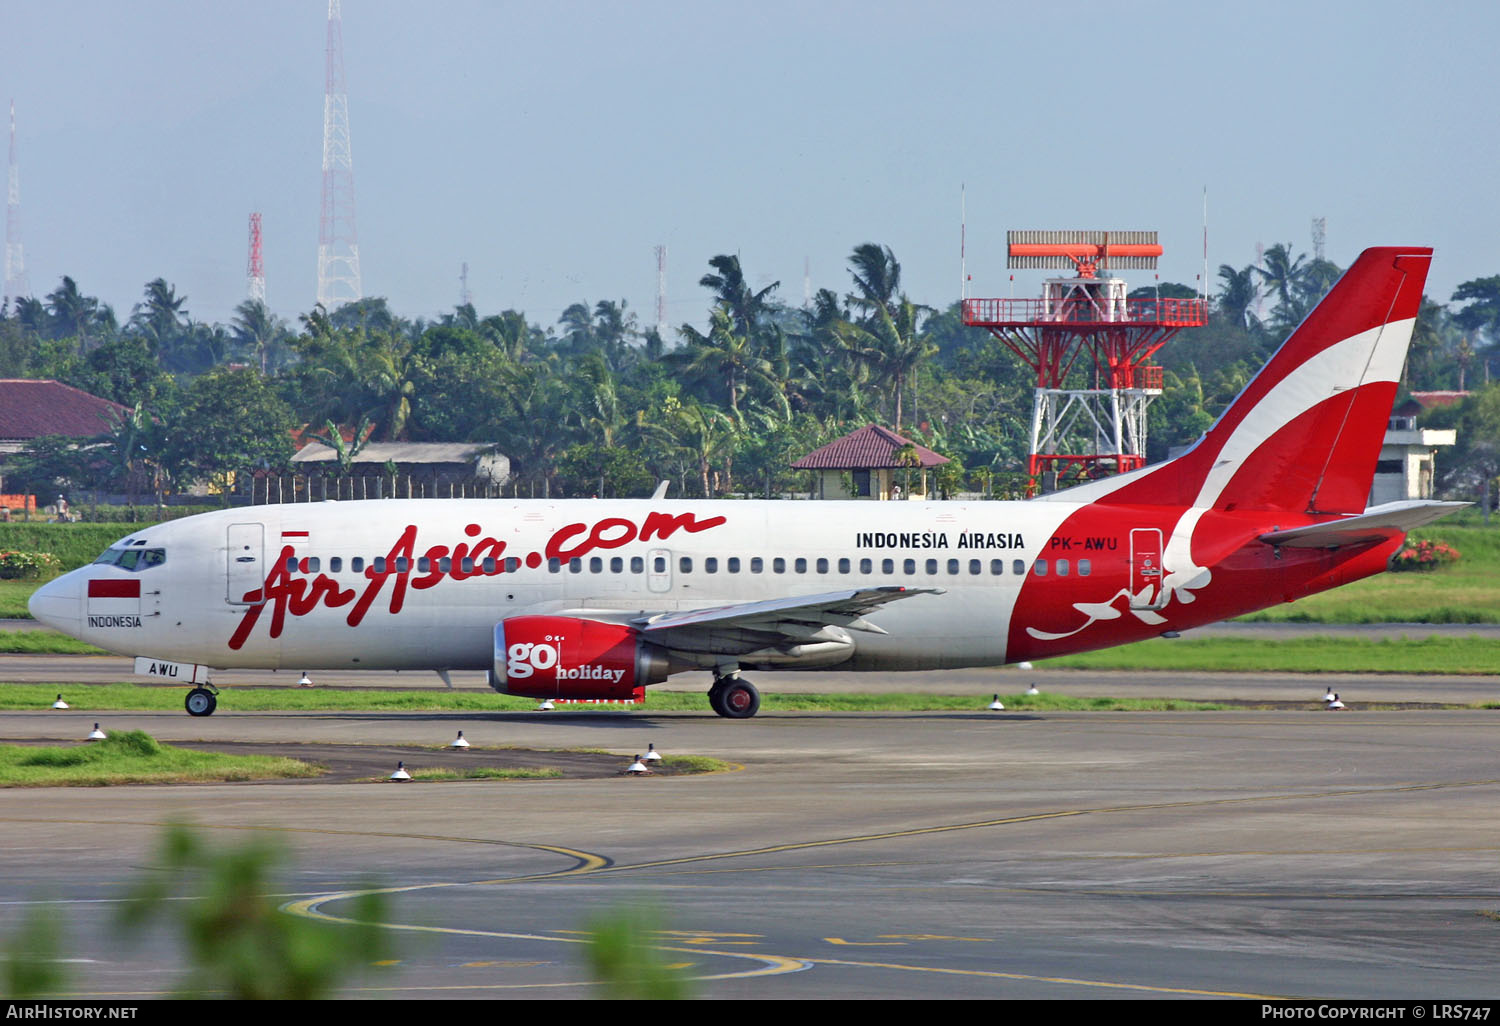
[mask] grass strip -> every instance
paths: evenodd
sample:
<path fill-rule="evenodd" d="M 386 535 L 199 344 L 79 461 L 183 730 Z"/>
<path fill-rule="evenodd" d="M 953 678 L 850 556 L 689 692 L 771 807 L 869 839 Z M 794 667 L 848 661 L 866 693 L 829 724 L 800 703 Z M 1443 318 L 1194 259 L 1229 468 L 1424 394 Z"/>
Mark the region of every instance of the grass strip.
<path fill-rule="evenodd" d="M 474 767 L 457 770 L 439 769 L 423 769 L 411 771 L 411 775 L 414 780 L 425 781 L 447 781 L 489 779 L 557 779 L 563 776 L 562 771 L 552 768 L 521 768 Z"/>
<path fill-rule="evenodd" d="M 410 711 L 433 712 L 527 712 L 536 709 L 535 701 L 488 692 L 432 690 L 411 692 L 365 689 L 228 688 L 220 692 L 219 711 L 266 712 Z M 899 693 L 883 694 L 762 694 L 762 710 L 789 712 L 915 712 L 984 710 L 991 694 L 947 695 Z M 61 690 L 74 711 L 182 711 L 185 689 L 124 683 L 101 685 L 76 684 Z M 1008 709 L 1042 711 L 1088 710 L 1143 711 L 1224 709 L 1229 706 L 1167 699 L 1078 698 L 1046 693 L 1035 696 L 1021 694 L 1000 696 Z M 645 706 L 561 705 L 547 716 L 608 712 L 622 716 L 638 708 L 641 712 L 707 711 L 707 696 L 696 692 L 650 691 Z M 0 685 L 0 710 L 40 710 L 49 708 L 59 692 L 58 685 L 12 683 Z"/>
<path fill-rule="evenodd" d="M 1476 636 L 1373 639 L 1318 636 L 1309 638 L 1263 640 L 1250 638 L 1154 639 L 1111 649 L 1047 659 L 1041 666 L 1079 669 L 1318 673 L 1324 672 L 1483 675 L 1500 674 L 1500 646 Z"/>
<path fill-rule="evenodd" d="M 29 629 L 13 631 L 0 631 L 0 653 L 17 654 L 53 654 L 94 655 L 109 654 L 104 650 L 54 631 L 43 629 Z"/>
<path fill-rule="evenodd" d="M 106 740 L 65 746 L 0 745 L 0 787 L 91 786 L 150 783 L 221 782 L 318 776 L 319 769 L 293 759 L 263 756 L 236 756 L 187 750 L 161 744 L 143 731 L 112 732 Z"/>

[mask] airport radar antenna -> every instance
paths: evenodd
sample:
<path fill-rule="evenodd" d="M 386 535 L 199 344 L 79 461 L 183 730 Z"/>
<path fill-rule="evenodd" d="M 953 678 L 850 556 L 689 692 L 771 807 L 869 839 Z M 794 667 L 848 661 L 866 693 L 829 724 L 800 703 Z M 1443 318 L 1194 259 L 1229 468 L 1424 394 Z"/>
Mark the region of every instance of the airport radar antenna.
<path fill-rule="evenodd" d="M 1183 328 L 1202 326 L 1206 320 L 1206 298 L 1160 297 L 1159 288 L 1150 296 L 1129 298 L 1125 281 L 1107 272 L 1156 268 L 1162 250 L 1155 231 L 1008 231 L 1009 269 L 1072 269 L 1077 276 L 1045 279 L 1041 299 L 962 299 L 963 324 L 985 328 L 1033 369 L 1035 383 L 1028 471 L 1028 495 L 1139 468 L 1145 464 L 1147 407 L 1162 391 L 1163 369 L 1146 361 Z"/>

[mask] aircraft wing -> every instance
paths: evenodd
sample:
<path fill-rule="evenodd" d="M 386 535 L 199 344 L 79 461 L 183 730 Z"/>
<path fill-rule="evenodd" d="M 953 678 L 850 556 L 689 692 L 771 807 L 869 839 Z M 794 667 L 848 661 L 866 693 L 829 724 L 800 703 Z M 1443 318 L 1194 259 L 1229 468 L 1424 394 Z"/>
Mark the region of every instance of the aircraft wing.
<path fill-rule="evenodd" d="M 1389 503 L 1368 509 L 1364 513 L 1318 524 L 1269 532 L 1259 536 L 1259 541 L 1278 546 L 1300 548 L 1334 548 L 1383 540 L 1391 536 L 1392 530 L 1405 532 L 1434 521 L 1472 503 L 1409 500 Z"/>
<path fill-rule="evenodd" d="M 644 635 L 672 648 L 700 650 L 712 639 L 723 641 L 732 636 L 764 643 L 774 641 L 804 641 L 829 626 L 880 634 L 887 632 L 864 619 L 865 615 L 890 602 L 923 594 L 941 594 L 944 589 L 885 586 L 775 599 L 661 614 L 634 621 Z"/>

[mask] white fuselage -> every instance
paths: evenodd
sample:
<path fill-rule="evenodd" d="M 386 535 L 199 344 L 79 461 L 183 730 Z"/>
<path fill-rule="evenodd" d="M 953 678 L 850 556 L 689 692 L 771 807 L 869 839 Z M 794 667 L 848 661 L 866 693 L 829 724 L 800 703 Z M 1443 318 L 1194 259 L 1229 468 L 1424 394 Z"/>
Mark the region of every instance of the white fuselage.
<path fill-rule="evenodd" d="M 943 589 L 896 603 L 869 617 L 888 634 L 863 633 L 845 669 L 921 669 L 1004 663 L 1008 631 L 1021 585 L 1074 505 L 1060 502 L 923 503 L 606 500 L 390 500 L 256 506 L 211 513 L 144 529 L 113 547 L 161 551 L 160 564 L 132 570 L 95 564 L 63 576 L 40 592 L 32 607 L 39 619 L 111 651 L 223 668 L 481 669 L 492 665 L 493 626 L 509 616 L 564 612 L 613 619 L 882 585 Z M 1125 574 L 1123 553 L 1097 553 L 1089 570 L 1102 578 Z M 139 599 L 117 593 L 139 580 Z M 123 581 L 113 590 L 96 581 Z"/>

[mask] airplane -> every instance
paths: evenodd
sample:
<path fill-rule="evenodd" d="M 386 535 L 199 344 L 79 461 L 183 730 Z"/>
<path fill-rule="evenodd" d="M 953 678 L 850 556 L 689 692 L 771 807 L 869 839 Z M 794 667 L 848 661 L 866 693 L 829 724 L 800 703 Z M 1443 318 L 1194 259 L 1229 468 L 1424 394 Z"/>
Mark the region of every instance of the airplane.
<path fill-rule="evenodd" d="M 1408 500 L 1365 508 L 1431 259 L 1429 248 L 1389 247 L 1366 250 L 1204 435 L 1178 458 L 1023 502 L 666 500 L 396 500 L 270 505 L 225 509 L 145 528 L 113 544 L 95 562 L 43 585 L 29 601 L 35 619 L 61 632 L 136 659 L 136 672 L 192 684 L 185 709 L 202 717 L 217 708 L 213 672 L 248 668 L 398 670 L 484 670 L 494 690 L 541 700 L 642 702 L 645 688 L 683 671 L 709 671 L 711 709 L 732 720 L 756 715 L 761 697 L 744 670 L 906 671 L 1001 665 L 1168 636 L 1381 573 L 1411 530 L 1467 504 Z"/>

